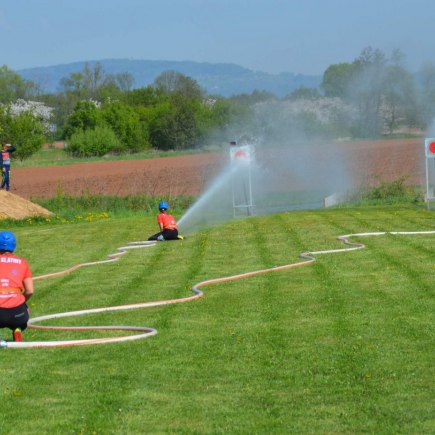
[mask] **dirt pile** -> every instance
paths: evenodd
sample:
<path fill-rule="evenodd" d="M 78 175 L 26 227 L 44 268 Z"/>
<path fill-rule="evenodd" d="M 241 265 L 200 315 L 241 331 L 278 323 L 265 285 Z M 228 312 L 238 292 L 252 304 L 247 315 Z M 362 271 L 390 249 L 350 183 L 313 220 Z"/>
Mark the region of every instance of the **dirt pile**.
<path fill-rule="evenodd" d="M 30 217 L 37 216 L 43 216 L 48 217 L 54 215 L 50 211 L 19 196 L 3 190 L 0 190 L 0 219 L 4 219 L 9 218 L 18 220 L 23 219 Z"/>

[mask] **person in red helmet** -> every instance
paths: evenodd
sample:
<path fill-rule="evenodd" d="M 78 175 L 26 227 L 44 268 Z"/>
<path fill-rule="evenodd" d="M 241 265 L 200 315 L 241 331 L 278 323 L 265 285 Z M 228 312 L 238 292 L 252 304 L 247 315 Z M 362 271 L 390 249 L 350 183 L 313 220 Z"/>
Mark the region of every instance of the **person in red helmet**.
<path fill-rule="evenodd" d="M 153 235 L 147 240 L 154 241 L 177 240 L 181 238 L 178 233 L 177 224 L 175 218 L 170 214 L 167 211 L 169 207 L 168 203 L 165 201 L 161 201 L 159 204 L 159 213 L 157 216 L 157 221 L 161 231 Z"/>
<path fill-rule="evenodd" d="M 27 323 L 29 319 L 29 311 L 26 303 L 34 292 L 32 273 L 26 260 L 13 254 L 16 247 L 16 239 L 14 234 L 9 231 L 0 231 L 0 328 L 10 328 L 13 332 L 13 341 L 22 341 L 22 333 L 27 327 Z"/>

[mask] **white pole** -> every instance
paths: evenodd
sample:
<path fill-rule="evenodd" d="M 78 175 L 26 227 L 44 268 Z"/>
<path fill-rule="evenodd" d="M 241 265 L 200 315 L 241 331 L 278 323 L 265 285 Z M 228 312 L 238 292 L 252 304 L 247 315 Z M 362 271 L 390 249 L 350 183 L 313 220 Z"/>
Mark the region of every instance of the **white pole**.
<path fill-rule="evenodd" d="M 252 186 L 251 167 L 251 162 L 249 165 L 249 171 L 248 175 L 249 179 L 249 210 L 249 215 L 253 216 L 253 201 L 252 190 Z"/>
<path fill-rule="evenodd" d="M 429 166 L 428 162 L 429 160 L 427 156 L 426 158 L 426 200 L 428 208 L 429 208 Z"/>

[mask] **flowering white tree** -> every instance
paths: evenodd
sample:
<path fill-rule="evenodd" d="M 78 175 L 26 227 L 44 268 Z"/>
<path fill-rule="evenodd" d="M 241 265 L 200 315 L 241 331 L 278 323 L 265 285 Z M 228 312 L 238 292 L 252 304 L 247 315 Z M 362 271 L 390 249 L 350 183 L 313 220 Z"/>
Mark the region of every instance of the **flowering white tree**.
<path fill-rule="evenodd" d="M 53 108 L 47 106 L 40 102 L 31 101 L 27 101 L 22 99 L 19 99 L 14 102 L 9 104 L 10 114 L 13 116 L 17 116 L 23 113 L 27 112 L 32 114 L 33 116 L 41 121 L 45 128 L 47 133 L 54 131 L 55 127 L 52 123 L 53 112 Z"/>

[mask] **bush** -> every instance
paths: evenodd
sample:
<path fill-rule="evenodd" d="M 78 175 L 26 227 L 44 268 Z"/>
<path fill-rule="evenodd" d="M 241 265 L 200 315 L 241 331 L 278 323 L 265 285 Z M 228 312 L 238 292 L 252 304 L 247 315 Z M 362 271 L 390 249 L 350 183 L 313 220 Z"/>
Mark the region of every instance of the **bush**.
<path fill-rule="evenodd" d="M 104 105 L 102 111 L 102 116 L 106 123 L 116 134 L 120 141 L 120 148 L 113 151 L 122 152 L 128 151 L 131 152 L 138 152 L 150 148 L 147 126 L 142 123 L 139 116 L 138 111 L 131 107 L 119 102 L 115 102 Z"/>
<path fill-rule="evenodd" d="M 97 127 L 91 130 L 79 131 L 72 135 L 68 143 L 67 151 L 72 155 L 78 157 L 102 156 L 111 151 L 119 149 L 120 144 L 114 132 L 109 127 Z"/>
<path fill-rule="evenodd" d="M 9 142 L 16 146 L 17 150 L 14 156 L 22 161 L 37 152 L 45 141 L 45 128 L 42 121 L 30 111 L 23 111 L 17 114 L 12 114 L 10 109 L 2 107 L 0 109 L 0 123 L 1 127 L 0 134 L 2 141 Z"/>
<path fill-rule="evenodd" d="M 103 122 L 99 105 L 93 101 L 79 101 L 72 112 L 69 116 L 64 126 L 64 135 L 68 140 L 75 134 L 81 131 L 90 129 L 94 129 L 98 126 L 102 126 Z"/>
<path fill-rule="evenodd" d="M 105 195 L 84 194 L 80 197 L 69 196 L 59 191 L 55 197 L 46 199 L 44 198 L 33 200 L 38 204 L 54 213 L 59 217 L 72 219 L 77 215 L 88 213 L 133 214 L 138 213 L 155 215 L 158 211 L 158 204 L 162 199 L 170 202 L 172 214 L 181 214 L 191 206 L 194 201 L 193 197 L 184 196 L 176 197 L 168 197 L 143 195 L 122 197 Z"/>
<path fill-rule="evenodd" d="M 372 200 L 386 200 L 402 198 L 407 198 L 412 197 L 416 198 L 418 195 L 411 186 L 405 184 L 407 177 L 403 176 L 395 180 L 389 182 L 385 181 L 381 181 L 378 186 L 373 187 L 367 192 L 363 195 L 363 199 Z"/>

